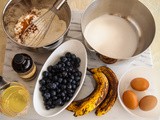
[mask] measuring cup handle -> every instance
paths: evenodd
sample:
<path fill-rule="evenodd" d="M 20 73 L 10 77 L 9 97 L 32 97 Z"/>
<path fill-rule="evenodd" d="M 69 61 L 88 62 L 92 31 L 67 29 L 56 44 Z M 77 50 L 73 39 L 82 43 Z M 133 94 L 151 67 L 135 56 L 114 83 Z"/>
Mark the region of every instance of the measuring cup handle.
<path fill-rule="evenodd" d="M 8 82 L 4 80 L 2 76 L 0 76 L 0 90 L 4 89 L 4 88 L 8 87 L 9 83 Z"/>
<path fill-rule="evenodd" d="M 0 76 L 0 87 L 6 84 L 7 82 L 2 78 L 4 77 Z"/>

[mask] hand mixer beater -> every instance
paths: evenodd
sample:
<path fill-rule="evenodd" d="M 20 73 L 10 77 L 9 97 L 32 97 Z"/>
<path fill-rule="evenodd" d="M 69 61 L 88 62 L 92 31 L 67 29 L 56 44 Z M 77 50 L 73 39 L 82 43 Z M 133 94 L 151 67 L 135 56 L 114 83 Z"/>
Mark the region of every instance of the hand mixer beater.
<path fill-rule="evenodd" d="M 41 16 L 36 20 L 32 22 L 31 23 L 24 31 L 22 35 L 21 36 L 22 41 L 25 37 L 25 40 L 30 39 L 30 37 L 32 37 L 32 41 L 26 44 L 26 45 L 35 47 L 39 45 L 44 38 L 52 22 L 54 17 L 55 17 L 55 14 L 67 0 L 58 0 L 53 6 L 53 7 L 46 12 L 46 13 Z M 34 31 L 34 34 L 31 35 L 30 33 L 32 33 L 30 32 Z M 40 27 L 37 27 L 38 26 Z"/>

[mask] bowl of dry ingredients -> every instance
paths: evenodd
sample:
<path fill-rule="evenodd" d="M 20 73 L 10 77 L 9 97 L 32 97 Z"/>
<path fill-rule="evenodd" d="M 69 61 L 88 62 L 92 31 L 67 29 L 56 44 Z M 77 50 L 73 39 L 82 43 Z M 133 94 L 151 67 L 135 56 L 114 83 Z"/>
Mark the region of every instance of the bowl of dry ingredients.
<path fill-rule="evenodd" d="M 85 11 L 82 17 L 81 23 L 82 31 L 83 35 L 84 35 L 86 47 L 90 50 L 96 52 L 101 60 L 106 63 L 113 63 L 117 61 L 115 60 L 126 60 L 134 58 L 138 56 L 148 49 L 151 44 L 154 40 L 155 33 L 156 28 L 154 19 L 149 9 L 139 1 L 137 0 L 94 0 L 88 7 Z M 113 59 L 108 59 L 111 58 Z"/>
<path fill-rule="evenodd" d="M 26 39 L 21 37 L 23 33 L 29 25 L 30 25 L 44 14 L 53 6 L 56 1 L 57 0 L 10 0 L 6 5 L 3 12 L 3 27 L 5 32 L 10 39 L 17 44 L 25 47 L 34 48 L 42 48 L 40 47 L 47 48 L 54 48 L 61 44 L 63 41 L 65 35 L 68 30 L 71 20 L 71 12 L 70 8 L 67 3 L 64 3 L 62 7 L 56 13 L 55 17 L 54 17 L 46 34 L 42 41 L 37 44 L 28 44 L 31 43 L 34 41 L 34 37 L 32 37 L 35 33 L 43 24 L 38 24 L 36 29 L 32 30 L 30 34 L 29 39 L 28 38 Z"/>

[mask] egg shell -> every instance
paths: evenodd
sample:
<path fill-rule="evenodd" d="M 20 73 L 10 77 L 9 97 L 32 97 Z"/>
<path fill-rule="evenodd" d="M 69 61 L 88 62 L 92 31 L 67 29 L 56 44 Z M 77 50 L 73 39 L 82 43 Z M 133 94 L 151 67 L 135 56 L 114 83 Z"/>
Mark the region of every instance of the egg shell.
<path fill-rule="evenodd" d="M 156 97 L 152 95 L 148 95 L 144 97 L 140 100 L 139 105 L 140 109 L 144 111 L 149 111 L 156 107 L 157 103 L 158 102 Z"/>
<path fill-rule="evenodd" d="M 137 108 L 138 106 L 138 99 L 136 95 L 133 91 L 129 90 L 128 90 L 124 92 L 122 98 L 124 103 L 126 107 L 133 110 Z"/>
<path fill-rule="evenodd" d="M 143 91 L 148 89 L 149 85 L 148 79 L 147 81 L 145 78 L 136 78 L 132 80 L 130 84 L 133 89 L 139 91 Z"/>

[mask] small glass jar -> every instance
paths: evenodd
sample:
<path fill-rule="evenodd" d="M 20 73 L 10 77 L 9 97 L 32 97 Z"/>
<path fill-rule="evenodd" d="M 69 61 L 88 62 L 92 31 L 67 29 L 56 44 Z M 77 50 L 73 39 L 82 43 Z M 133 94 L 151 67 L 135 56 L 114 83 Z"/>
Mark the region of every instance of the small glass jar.
<path fill-rule="evenodd" d="M 35 78 L 37 69 L 35 64 L 30 56 L 24 53 L 18 53 L 20 54 L 16 54 L 13 59 L 12 62 L 12 66 L 13 68 L 18 74 L 21 78 L 27 81 L 32 80 Z"/>
<path fill-rule="evenodd" d="M 0 112 L 5 115 L 11 117 L 19 116 L 24 114 L 27 113 L 28 107 L 29 109 L 30 101 L 30 95 L 27 89 L 21 84 L 17 82 L 8 82 L 4 81 L 2 77 L 0 75 Z"/>

